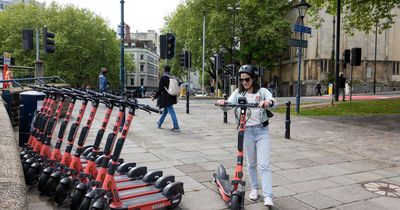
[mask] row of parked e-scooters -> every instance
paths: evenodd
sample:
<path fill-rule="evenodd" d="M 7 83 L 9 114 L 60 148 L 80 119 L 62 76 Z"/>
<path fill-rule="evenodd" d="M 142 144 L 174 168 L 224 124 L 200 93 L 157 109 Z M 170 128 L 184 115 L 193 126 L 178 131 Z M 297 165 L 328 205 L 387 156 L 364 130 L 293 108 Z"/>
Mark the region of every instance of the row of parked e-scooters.
<path fill-rule="evenodd" d="M 35 115 L 32 122 L 31 134 L 20 155 L 22 163 L 26 184 L 31 187 L 37 187 L 41 194 L 49 196 L 49 200 L 59 204 L 70 201 L 70 209 L 133 209 L 137 210 L 166 208 L 175 209 L 179 204 L 184 193 L 183 183 L 176 181 L 174 176 L 164 174 L 158 170 L 148 171 L 146 166 L 138 166 L 134 163 L 126 163 L 119 157 L 133 120 L 136 110 L 159 113 L 159 110 L 148 105 L 138 103 L 137 99 L 89 90 L 84 91 L 71 88 L 61 88 L 31 85 L 33 89 L 45 93 L 42 107 Z M 102 122 L 92 145 L 85 143 L 98 109 L 101 104 L 105 105 L 106 109 Z M 69 103 L 66 114 L 61 123 L 54 148 L 51 143 L 56 126 L 61 114 L 64 103 Z M 117 106 L 118 110 L 113 127 L 105 139 L 104 148 L 100 147 L 113 111 Z M 78 131 L 90 101 L 91 106 L 86 124 Z M 78 113 L 74 113 L 74 109 L 77 100 L 81 101 Z M 65 150 L 61 152 L 64 139 L 67 138 Z M 74 114 L 76 120 L 69 126 L 70 120 Z M 74 144 L 79 132 L 79 137 L 76 145 Z M 123 126 L 122 131 L 118 134 L 120 126 Z M 126 117 L 126 109 L 130 110 Z M 75 153 L 71 153 L 75 145 Z M 69 131 L 67 136 L 67 126 Z M 125 122 L 121 125 L 124 118 Z"/>

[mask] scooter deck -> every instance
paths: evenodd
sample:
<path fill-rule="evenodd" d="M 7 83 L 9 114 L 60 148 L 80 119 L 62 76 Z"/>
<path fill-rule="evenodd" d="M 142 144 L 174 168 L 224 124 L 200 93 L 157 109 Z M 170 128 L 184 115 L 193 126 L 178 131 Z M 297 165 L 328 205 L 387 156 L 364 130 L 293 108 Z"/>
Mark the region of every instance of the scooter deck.
<path fill-rule="evenodd" d="M 133 181 L 120 182 L 116 183 L 116 187 L 118 191 L 130 189 L 141 187 L 147 186 L 151 184 L 144 182 L 141 180 L 131 180 Z"/>
<path fill-rule="evenodd" d="M 117 208 L 112 205 L 110 205 L 110 209 L 116 209 L 120 210 L 125 209 L 139 209 L 142 207 L 144 207 L 150 205 L 154 205 L 161 202 L 165 202 L 168 201 L 168 198 L 160 193 L 155 193 L 157 194 L 153 194 L 134 198 L 123 200 L 122 199 L 123 207 L 117 207 Z"/>
<path fill-rule="evenodd" d="M 141 196 L 152 194 L 156 193 L 161 192 L 161 189 L 156 188 L 156 187 L 152 185 L 150 186 L 146 186 L 138 188 L 129 189 L 127 190 L 119 191 L 119 195 L 122 200 Z"/>

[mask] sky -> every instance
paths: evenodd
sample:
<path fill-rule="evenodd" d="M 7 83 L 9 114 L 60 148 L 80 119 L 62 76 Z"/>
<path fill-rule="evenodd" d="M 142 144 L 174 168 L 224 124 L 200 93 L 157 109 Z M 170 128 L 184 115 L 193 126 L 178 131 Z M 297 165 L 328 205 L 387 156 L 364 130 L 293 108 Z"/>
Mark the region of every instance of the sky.
<path fill-rule="evenodd" d="M 176 7 L 185 0 L 124 0 L 124 22 L 130 26 L 131 32 L 145 32 L 148 30 L 156 30 L 158 33 L 164 24 L 164 17 L 175 11 Z M 121 21 L 121 5 L 120 0 L 39 0 L 39 2 L 45 2 L 48 6 L 52 1 L 56 1 L 57 3 L 62 5 L 71 4 L 75 5 L 76 7 L 89 9 L 109 22 L 109 26 L 115 30 L 116 30 Z"/>

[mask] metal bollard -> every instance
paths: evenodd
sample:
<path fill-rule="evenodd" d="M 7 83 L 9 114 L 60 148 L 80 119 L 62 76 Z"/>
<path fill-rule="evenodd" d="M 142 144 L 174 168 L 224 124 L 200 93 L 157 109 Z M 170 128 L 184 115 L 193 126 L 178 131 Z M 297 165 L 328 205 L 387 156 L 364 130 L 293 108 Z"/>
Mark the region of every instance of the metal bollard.
<path fill-rule="evenodd" d="M 227 112 L 225 109 L 224 114 L 224 123 L 227 123 Z M 227 100 L 228 96 L 227 98 L 227 94 L 223 94 L 224 100 Z"/>
<path fill-rule="evenodd" d="M 286 114 L 285 129 L 285 137 L 286 139 L 290 139 L 290 123 L 291 125 L 290 116 L 290 108 L 291 102 L 289 101 L 287 102 L 286 103 Z"/>
<path fill-rule="evenodd" d="M 189 88 L 187 88 L 186 91 L 186 114 L 189 114 Z"/>

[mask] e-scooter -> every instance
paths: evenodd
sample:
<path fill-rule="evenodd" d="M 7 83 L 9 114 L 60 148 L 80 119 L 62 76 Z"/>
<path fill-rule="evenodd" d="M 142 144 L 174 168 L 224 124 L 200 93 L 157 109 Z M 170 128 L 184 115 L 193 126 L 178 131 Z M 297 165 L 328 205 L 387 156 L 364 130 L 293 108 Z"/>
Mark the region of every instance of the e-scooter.
<path fill-rule="evenodd" d="M 247 108 L 258 107 L 258 104 L 253 104 L 247 103 L 246 97 L 238 97 L 238 104 L 230 104 L 230 103 L 220 106 L 224 109 L 235 108 L 240 108 L 239 123 L 238 139 L 237 148 L 237 160 L 234 172 L 234 176 L 232 180 L 230 180 L 225 168 L 223 165 L 220 165 L 217 170 L 213 175 L 215 184 L 216 184 L 221 197 L 224 201 L 228 202 L 231 210 L 240 210 L 244 208 L 245 188 L 245 181 L 242 180 L 243 176 L 243 159 L 244 155 L 243 148 L 244 135 L 246 120 L 246 114 Z M 240 184 L 242 189 L 238 189 Z"/>

